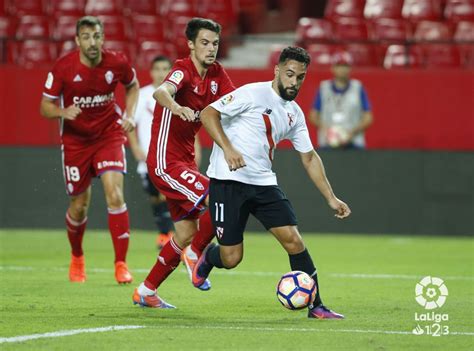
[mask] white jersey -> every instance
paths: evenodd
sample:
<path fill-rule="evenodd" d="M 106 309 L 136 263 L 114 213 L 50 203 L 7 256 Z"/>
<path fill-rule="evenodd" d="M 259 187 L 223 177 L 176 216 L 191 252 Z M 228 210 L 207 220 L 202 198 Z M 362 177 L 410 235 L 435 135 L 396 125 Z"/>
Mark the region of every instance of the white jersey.
<path fill-rule="evenodd" d="M 272 170 L 272 163 L 275 147 L 282 140 L 289 139 L 296 150 L 303 153 L 309 152 L 314 149 L 309 136 L 303 112 L 296 102 L 283 100 L 272 88 L 272 82 L 259 82 L 245 85 L 224 96 L 210 105 L 221 113 L 221 121 L 223 129 L 232 144 L 243 156 L 247 166 L 231 172 L 224 156 L 223 150 L 215 143 L 214 144 L 207 173 L 208 177 L 223 180 L 231 180 L 254 185 L 277 185 L 276 175 Z"/>
<path fill-rule="evenodd" d="M 135 114 L 135 118 L 138 140 L 138 141 L 141 148 L 147 155 L 151 138 L 151 130 L 155 105 L 155 101 L 153 97 L 153 93 L 157 89 L 151 84 L 140 89 L 139 94 L 139 98 Z M 139 162 L 137 169 L 138 174 L 147 174 L 147 167 L 145 162 Z"/>

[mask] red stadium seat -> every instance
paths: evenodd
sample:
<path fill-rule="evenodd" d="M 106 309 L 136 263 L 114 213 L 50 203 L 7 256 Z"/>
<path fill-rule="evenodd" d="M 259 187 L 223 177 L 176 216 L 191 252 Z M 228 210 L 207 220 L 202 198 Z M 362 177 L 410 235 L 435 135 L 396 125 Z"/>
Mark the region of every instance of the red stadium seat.
<path fill-rule="evenodd" d="M 16 31 L 16 35 L 17 39 L 48 38 L 50 35 L 50 23 L 48 17 L 38 16 L 24 16 L 20 17 L 18 26 Z"/>
<path fill-rule="evenodd" d="M 444 22 L 424 21 L 420 21 L 417 25 L 414 35 L 415 40 L 420 41 L 448 41 L 452 39 L 452 32 L 449 26 Z"/>
<path fill-rule="evenodd" d="M 181 58 L 189 56 L 189 49 L 187 45 L 187 40 L 185 36 L 185 29 L 187 24 L 191 18 L 184 16 L 180 16 L 173 18 L 173 21 L 169 24 L 170 36 L 170 40 L 174 45 L 176 49 L 177 58 Z"/>
<path fill-rule="evenodd" d="M 269 63 L 269 67 L 272 68 L 278 63 L 281 52 L 286 46 L 281 44 L 275 44 L 270 48 Z"/>
<path fill-rule="evenodd" d="M 404 42 L 411 39 L 411 26 L 406 20 L 400 19 L 379 18 L 372 22 L 371 30 L 371 34 L 372 38 L 379 41 L 394 42 Z"/>
<path fill-rule="evenodd" d="M 29 0 L 9 1 L 5 1 L 7 7 L 7 11 L 11 14 L 17 16 L 32 15 L 40 16 L 46 14 L 46 5 L 44 0 Z"/>
<path fill-rule="evenodd" d="M 364 20 L 355 18 L 339 18 L 334 24 L 334 35 L 336 39 L 343 40 L 368 40 L 368 30 L 366 22 Z"/>
<path fill-rule="evenodd" d="M 402 10 L 402 16 L 405 18 L 415 22 L 423 20 L 439 20 L 441 17 L 441 0 L 404 0 L 404 4 Z"/>
<path fill-rule="evenodd" d="M 56 20 L 54 24 L 54 31 L 53 35 L 55 40 L 65 41 L 66 40 L 73 40 L 76 35 L 76 23 L 80 17 L 74 16 L 59 16 Z"/>
<path fill-rule="evenodd" d="M 472 45 L 468 45 L 458 46 L 462 58 L 463 66 L 466 68 L 470 69 L 474 69 L 474 44 L 470 44 Z"/>
<path fill-rule="evenodd" d="M 474 42 L 474 22 L 472 22 L 462 21 L 457 24 L 456 30 L 454 36 L 454 40 L 458 42 Z"/>
<path fill-rule="evenodd" d="M 296 31 L 297 43 L 302 46 L 306 46 L 312 43 L 318 43 L 332 40 L 333 36 L 332 25 L 330 21 L 322 19 L 317 19 L 304 17 L 299 20 Z"/>
<path fill-rule="evenodd" d="M 421 50 L 416 48 L 413 50 L 409 50 L 403 45 L 390 45 L 387 49 L 384 60 L 383 64 L 386 69 L 403 68 L 413 67 L 411 68 L 420 67 L 423 65 L 423 56 Z"/>
<path fill-rule="evenodd" d="M 339 47 L 334 45 L 322 44 L 312 44 L 308 46 L 307 50 L 311 58 L 311 67 L 326 67 L 332 65 L 332 58 L 333 54 Z"/>
<path fill-rule="evenodd" d="M 80 16 L 84 15 L 86 0 L 51 0 L 51 12 L 54 17 L 57 18 L 64 15 L 73 16 Z"/>
<path fill-rule="evenodd" d="M 0 38 L 9 38 L 14 37 L 16 29 L 16 22 L 15 18 L 12 17 L 0 16 Z"/>
<path fill-rule="evenodd" d="M 56 59 L 57 53 L 55 45 L 46 41 L 40 40 L 26 40 L 22 42 L 16 42 L 12 48 L 11 46 L 13 57 L 13 62 L 17 64 L 26 68 L 31 68 L 36 67 L 39 65 L 49 65 Z"/>
<path fill-rule="evenodd" d="M 154 15 L 158 14 L 157 1 L 155 0 L 126 0 L 125 3 L 125 8 L 129 13 L 136 14 L 150 15 Z"/>
<path fill-rule="evenodd" d="M 95 16 L 100 15 L 121 15 L 123 7 L 123 2 L 120 0 L 87 0 L 85 11 L 86 14 Z"/>
<path fill-rule="evenodd" d="M 125 54 L 129 60 L 132 64 L 135 60 L 136 53 L 134 47 L 129 42 L 123 41 L 105 40 L 104 43 L 103 48 L 106 49 L 114 51 L 121 52 Z"/>
<path fill-rule="evenodd" d="M 444 14 L 445 18 L 451 21 L 456 22 L 465 20 L 466 21 L 474 21 L 474 0 L 448 0 L 445 7 Z"/>
<path fill-rule="evenodd" d="M 173 21 L 175 17 L 179 16 L 190 17 L 195 17 L 197 14 L 196 5 L 195 1 L 191 0 L 160 0 L 161 8 L 161 14 L 169 19 Z"/>
<path fill-rule="evenodd" d="M 130 36 L 130 29 L 131 27 L 125 17 L 119 16 L 108 16 L 102 15 L 97 17 L 103 22 L 104 27 L 104 31 L 106 40 L 111 39 L 111 40 L 122 41 L 127 40 Z"/>
<path fill-rule="evenodd" d="M 364 17 L 367 19 L 385 19 L 389 18 L 396 19 L 401 18 L 401 13 L 403 4 L 403 0 L 367 0 L 364 9 Z"/>
<path fill-rule="evenodd" d="M 373 45 L 367 44 L 348 44 L 343 47 L 343 51 L 348 53 L 352 59 L 352 64 L 355 66 L 377 66 L 380 64 L 380 60 L 377 57 L 375 49 Z"/>
<path fill-rule="evenodd" d="M 159 16 L 143 15 L 136 15 L 131 18 L 133 26 L 134 32 L 133 38 L 137 42 L 152 41 L 156 41 L 160 42 L 165 40 L 165 28 L 164 23 Z"/>
<path fill-rule="evenodd" d="M 6 4 L 6 0 L 0 0 L 0 16 L 5 16 L 7 13 Z"/>
<path fill-rule="evenodd" d="M 156 56 L 161 55 L 165 56 L 171 59 L 172 61 L 176 59 L 176 52 L 175 48 L 172 43 L 158 42 L 142 42 L 138 49 L 138 53 L 136 61 L 138 67 L 142 69 L 148 69 L 152 61 Z"/>
<path fill-rule="evenodd" d="M 459 50 L 455 45 L 443 44 L 425 44 L 423 45 L 418 45 L 423 52 L 425 63 L 427 67 L 452 68 L 457 68 L 462 66 L 461 56 Z"/>
<path fill-rule="evenodd" d="M 61 57 L 70 52 L 77 49 L 77 46 L 74 40 L 68 40 L 63 42 L 58 45 L 58 50 L 59 54 L 58 57 Z"/>
<path fill-rule="evenodd" d="M 364 6 L 365 0 L 328 0 L 325 10 L 325 17 L 330 19 L 334 19 L 342 17 L 359 18 L 363 17 Z"/>
<path fill-rule="evenodd" d="M 214 20 L 220 23 L 223 27 L 223 31 L 225 32 L 229 26 L 236 26 L 238 19 L 238 2 L 235 0 L 222 0 L 218 1 L 214 0 L 199 0 L 197 8 L 197 14 L 201 17 L 209 18 Z"/>

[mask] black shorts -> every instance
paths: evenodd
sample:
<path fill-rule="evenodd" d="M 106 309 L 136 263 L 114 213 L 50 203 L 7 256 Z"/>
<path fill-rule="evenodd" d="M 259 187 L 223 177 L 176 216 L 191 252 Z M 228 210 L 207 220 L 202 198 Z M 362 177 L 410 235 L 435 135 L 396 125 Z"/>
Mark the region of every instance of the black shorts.
<path fill-rule="evenodd" d="M 144 174 L 140 174 L 141 179 L 142 183 L 142 186 L 146 193 L 151 196 L 159 196 L 160 193 L 159 192 L 155 187 L 152 182 L 148 174 L 148 173 Z"/>
<path fill-rule="evenodd" d="M 211 179 L 209 191 L 209 208 L 219 244 L 226 246 L 236 245 L 243 242 L 243 234 L 250 214 L 257 218 L 268 231 L 271 228 L 297 224 L 296 216 L 293 208 L 286 196 L 278 186 L 263 186 L 251 185 L 229 180 L 223 180 Z"/>

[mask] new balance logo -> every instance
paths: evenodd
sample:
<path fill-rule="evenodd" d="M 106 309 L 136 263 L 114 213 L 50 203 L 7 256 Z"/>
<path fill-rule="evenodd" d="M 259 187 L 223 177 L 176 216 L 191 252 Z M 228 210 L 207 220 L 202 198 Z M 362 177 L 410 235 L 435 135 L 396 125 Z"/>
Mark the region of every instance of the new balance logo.
<path fill-rule="evenodd" d="M 117 237 L 119 239 L 126 239 L 130 237 L 129 233 L 127 232 L 124 233 Z"/>
<path fill-rule="evenodd" d="M 80 75 L 78 74 L 74 77 L 73 81 L 75 82 L 79 82 L 83 80 L 82 79 Z"/>

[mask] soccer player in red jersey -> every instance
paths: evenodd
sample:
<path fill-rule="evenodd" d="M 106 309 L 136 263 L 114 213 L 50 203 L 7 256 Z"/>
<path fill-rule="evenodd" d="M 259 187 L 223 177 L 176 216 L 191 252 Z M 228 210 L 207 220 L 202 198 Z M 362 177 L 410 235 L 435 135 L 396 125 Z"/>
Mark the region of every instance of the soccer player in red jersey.
<path fill-rule="evenodd" d="M 40 109 L 43 116 L 47 118 L 61 118 L 61 143 L 63 170 L 67 193 L 70 197 L 69 207 L 66 213 L 66 228 L 72 251 L 69 278 L 71 282 L 82 282 L 86 280 L 84 256 L 82 248 L 82 241 L 87 221 L 87 214 L 91 196 L 91 177 L 100 177 L 103 185 L 108 209 L 108 221 L 115 253 L 115 278 L 118 283 L 131 283 L 132 277 L 125 262 L 130 234 L 128 213 L 123 194 L 123 175 L 126 171 L 126 162 L 124 144 L 126 140 L 125 133 L 134 130 L 134 114 L 138 98 L 139 85 L 134 71 L 123 54 L 102 49 L 104 41 L 104 30 L 102 22 L 95 17 L 87 16 L 80 19 L 76 25 L 76 43 L 79 49 L 68 54 L 59 59 L 47 77 Z M 115 101 L 114 92 L 119 82 L 126 87 L 126 118 L 122 118 L 122 112 Z"/>
<path fill-rule="evenodd" d="M 181 254 L 191 277 L 192 269 L 202 251 L 213 238 L 214 232 L 208 210 L 207 212 L 209 179 L 200 173 L 196 165 L 194 145 L 196 134 L 201 126 L 199 114 L 206 106 L 235 89 L 223 67 L 216 60 L 221 26 L 210 19 L 194 18 L 187 24 L 186 33 L 191 54 L 188 58 L 177 60 L 169 74 L 154 94 L 157 103 L 155 107 L 151 141 L 147 158 L 148 172 L 152 181 L 160 192 L 166 196 L 171 216 L 175 224 L 175 235 L 162 249 L 154 266 L 145 280 L 135 291 L 133 298 L 134 303 L 147 307 L 164 308 L 175 308 L 157 296 L 156 289 L 173 271 L 179 264 Z M 210 289 L 210 284 L 207 280 L 199 289 L 206 290 Z"/>

